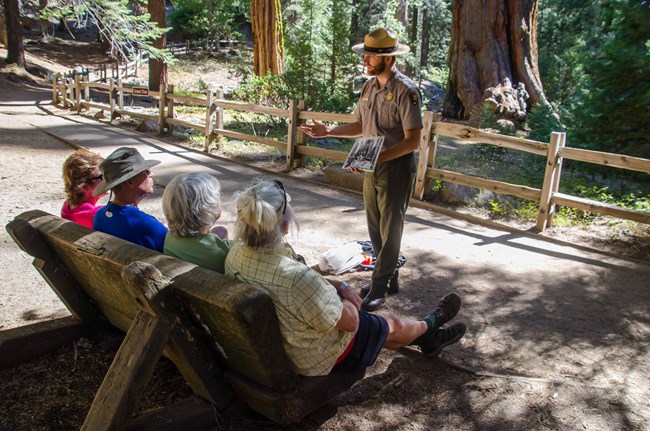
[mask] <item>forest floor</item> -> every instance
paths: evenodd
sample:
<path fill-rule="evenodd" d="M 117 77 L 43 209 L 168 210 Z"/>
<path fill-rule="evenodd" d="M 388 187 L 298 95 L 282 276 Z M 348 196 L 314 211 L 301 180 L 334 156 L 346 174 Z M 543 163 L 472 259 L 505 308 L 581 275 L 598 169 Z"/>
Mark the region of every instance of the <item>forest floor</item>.
<path fill-rule="evenodd" d="M 461 346 L 433 363 L 408 352 L 384 353 L 363 381 L 289 429 L 308 430 L 382 430 L 387 429 L 436 430 L 650 430 L 650 381 L 648 337 L 650 326 L 647 285 L 626 281 L 625 270 L 648 276 L 647 238 L 631 235 L 622 240 L 614 239 L 607 224 L 582 228 L 552 228 L 545 234 L 570 245 L 559 254 L 551 243 L 543 254 L 553 257 L 575 254 L 574 263 L 588 263 L 594 267 L 577 269 L 560 261 L 560 268 L 542 268 L 533 260 L 511 274 L 492 266 L 489 260 L 478 264 L 469 253 L 476 238 L 465 242 L 456 227 L 458 246 L 456 258 L 424 263 L 415 269 L 428 285 L 453 280 L 451 275 L 430 276 L 426 271 L 455 271 L 467 277 L 462 286 L 468 298 L 466 316 L 474 331 Z M 123 337 L 118 333 L 83 340 L 13 369 L 0 371 L 0 430 L 77 429 Z M 0 61 L 0 122 L 1 136 L 0 210 L 4 224 L 18 213 L 37 206 L 56 215 L 61 202 L 60 167 L 71 148 L 30 125 L 29 116 L 44 114 L 26 98 L 48 103 L 46 81 L 8 68 Z M 2 277 L 20 288 L 2 293 L 0 329 L 68 314 L 53 294 L 42 295 L 43 284 L 29 267 L 27 256 L 17 252 L 4 231 L 2 238 Z M 97 50 L 88 42 L 59 40 L 51 43 L 27 45 L 31 69 L 62 71 L 87 63 Z M 167 404 L 191 394 L 171 362 L 162 360 L 140 407 L 140 411 Z M 426 300 L 426 285 L 414 285 L 411 290 L 392 298 L 391 312 L 408 312 Z M 223 424 L 222 429 L 265 430 L 280 429 L 260 416 L 250 412 Z M 37 305 L 35 309 L 16 320 L 8 320 L 5 311 L 13 299 L 8 294 Z M 509 288 L 532 276 L 525 291 Z M 522 222 L 504 221 L 512 226 L 527 228 Z M 223 79 L 233 74 L 224 66 Z M 484 281 L 488 272 L 492 273 L 489 282 Z M 631 256 L 644 262 L 624 259 Z M 522 246 L 520 254 L 530 251 Z"/>

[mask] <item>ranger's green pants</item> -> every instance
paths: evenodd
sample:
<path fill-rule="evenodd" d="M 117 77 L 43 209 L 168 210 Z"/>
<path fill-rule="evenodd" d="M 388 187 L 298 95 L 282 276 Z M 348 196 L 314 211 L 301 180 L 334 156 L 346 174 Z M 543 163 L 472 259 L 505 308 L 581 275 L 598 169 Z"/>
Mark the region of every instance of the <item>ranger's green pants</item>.
<path fill-rule="evenodd" d="M 373 285 L 382 286 L 387 286 L 395 271 L 399 255 L 404 222 L 404 218 L 413 189 L 416 165 L 415 157 L 412 153 L 396 159 L 377 164 L 375 171 L 365 173 L 363 188 L 364 202 L 368 228 L 370 238 L 376 258 L 372 279 Z"/>

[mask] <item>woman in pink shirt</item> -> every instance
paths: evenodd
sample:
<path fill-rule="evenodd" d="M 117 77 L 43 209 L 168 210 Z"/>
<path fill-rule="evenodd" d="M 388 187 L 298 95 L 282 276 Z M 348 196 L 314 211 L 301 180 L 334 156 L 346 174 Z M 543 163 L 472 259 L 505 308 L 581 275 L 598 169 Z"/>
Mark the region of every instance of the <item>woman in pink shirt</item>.
<path fill-rule="evenodd" d="M 102 176 L 98 166 L 103 160 L 102 156 L 84 149 L 79 149 L 69 156 L 64 163 L 63 168 L 63 177 L 67 196 L 65 201 L 61 210 L 61 217 L 77 223 L 92 229 L 95 214 L 100 207 L 95 204 L 103 195 L 94 197 L 92 193 L 96 186 L 101 182 Z"/>

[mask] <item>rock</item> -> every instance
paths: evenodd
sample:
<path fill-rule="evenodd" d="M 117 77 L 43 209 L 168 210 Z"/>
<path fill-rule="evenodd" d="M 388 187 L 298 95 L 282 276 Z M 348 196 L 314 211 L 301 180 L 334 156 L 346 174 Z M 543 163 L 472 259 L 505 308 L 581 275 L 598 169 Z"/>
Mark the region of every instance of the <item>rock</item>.
<path fill-rule="evenodd" d="M 136 126 L 135 130 L 139 132 L 146 133 L 151 133 L 158 132 L 158 122 L 150 120 L 143 120 Z"/>

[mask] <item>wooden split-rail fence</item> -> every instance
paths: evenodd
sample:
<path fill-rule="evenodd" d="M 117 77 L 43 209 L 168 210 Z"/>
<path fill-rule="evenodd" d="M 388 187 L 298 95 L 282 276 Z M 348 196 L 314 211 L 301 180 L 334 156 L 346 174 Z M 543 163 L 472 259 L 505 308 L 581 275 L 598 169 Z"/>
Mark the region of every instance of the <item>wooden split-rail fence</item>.
<path fill-rule="evenodd" d="M 620 154 L 566 147 L 566 133 L 553 132 L 548 143 L 490 133 L 465 125 L 441 122 L 439 114 L 424 111 L 424 124 L 420 145 L 415 187 L 413 199 L 422 200 L 428 197 L 433 179 L 491 191 L 495 193 L 514 196 L 538 202 L 536 230 L 540 232 L 551 226 L 556 207 L 560 205 L 642 223 L 650 224 L 650 213 L 626 208 L 594 200 L 581 198 L 559 192 L 563 160 L 573 160 L 650 174 L 650 160 Z M 79 75 L 72 81 L 57 74 L 53 79 L 53 103 L 77 110 L 93 108 L 109 111 L 111 118 L 122 115 L 158 122 L 158 133 L 173 133 L 173 126 L 181 126 L 202 131 L 204 136 L 204 151 L 209 152 L 212 142 L 217 142 L 221 150 L 220 136 L 259 143 L 280 149 L 286 153 L 286 171 L 302 165 L 303 156 L 314 156 L 342 162 L 348 157 L 346 152 L 305 145 L 305 136 L 297 126 L 306 120 L 346 123 L 355 121 L 353 115 L 310 111 L 306 109 L 303 101 L 290 100 L 288 109 L 263 106 L 224 99 L 223 90 L 208 90 L 204 97 L 190 96 L 175 94 L 173 84 L 164 92 L 149 91 L 146 87 L 124 87 L 120 78 L 110 79 L 108 83 L 98 83 L 82 80 Z M 531 153 L 546 158 L 546 169 L 542 184 L 537 188 L 480 178 L 452 171 L 435 168 L 438 137 L 448 137 L 463 143 L 479 143 Z M 286 142 L 224 129 L 223 113 L 225 109 L 262 114 L 286 119 L 288 124 Z M 147 96 L 158 100 L 158 115 L 153 115 L 126 109 L 124 105 L 124 95 Z M 175 118 L 174 113 L 175 101 L 205 108 L 205 114 L 201 123 Z M 90 91 L 93 87 L 109 92 L 109 104 L 90 101 Z"/>

